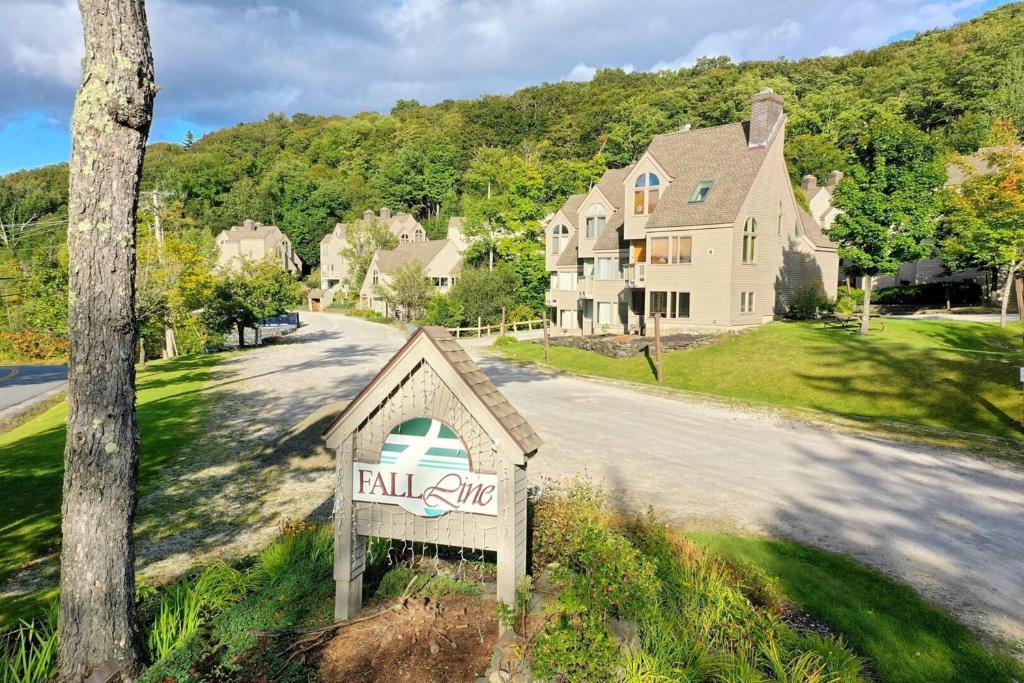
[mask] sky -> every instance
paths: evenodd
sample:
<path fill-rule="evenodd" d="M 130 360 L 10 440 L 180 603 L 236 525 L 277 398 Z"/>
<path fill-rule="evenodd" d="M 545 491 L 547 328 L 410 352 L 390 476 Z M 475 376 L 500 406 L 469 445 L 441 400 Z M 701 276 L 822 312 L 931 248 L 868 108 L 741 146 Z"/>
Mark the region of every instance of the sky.
<path fill-rule="evenodd" d="M 651 0 L 637 3 L 587 0 L 150 0 L 146 2 L 159 87 L 150 141 L 180 142 L 190 130 L 198 137 L 216 128 L 264 118 L 270 112 L 350 115 L 362 111 L 388 112 L 397 99 L 416 99 L 426 105 L 445 99 L 509 93 L 527 85 L 568 80 L 589 80 L 599 67 L 652 71 L 690 66 L 698 57 L 726 55 L 735 61 L 836 55 L 874 47 L 966 20 L 1006 2 L 1001 0 Z M 0 0 L 0 173 L 66 160 L 70 153 L 69 118 L 81 73 L 81 24 L 76 0 Z"/>

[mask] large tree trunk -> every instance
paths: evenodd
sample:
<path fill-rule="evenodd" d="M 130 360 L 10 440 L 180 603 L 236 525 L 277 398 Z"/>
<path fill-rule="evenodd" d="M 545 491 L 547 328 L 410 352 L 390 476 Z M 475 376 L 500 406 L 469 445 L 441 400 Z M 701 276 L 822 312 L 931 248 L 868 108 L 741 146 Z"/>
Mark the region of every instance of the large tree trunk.
<path fill-rule="evenodd" d="M 238 340 L 238 348 L 244 348 L 245 344 L 245 336 L 244 331 L 245 327 L 243 323 L 239 322 L 236 325 Z"/>
<path fill-rule="evenodd" d="M 1016 271 L 1019 265 L 1018 263 L 1012 263 L 1008 269 L 1001 293 L 1000 310 L 1000 327 L 1004 329 L 1007 325 L 1008 315 L 1008 306 L 1015 278 Z"/>
<path fill-rule="evenodd" d="M 121 669 L 126 680 L 133 680 L 141 668 L 135 595 L 133 526 L 140 444 L 135 413 L 135 250 L 138 189 L 155 93 L 152 56 L 143 0 L 79 0 L 85 35 L 83 77 L 72 120 L 68 240 L 70 264 L 69 300 L 70 372 L 62 518 L 59 681 L 79 683 L 104 663 Z"/>
<path fill-rule="evenodd" d="M 871 296 L 873 287 L 873 280 L 874 276 L 870 275 L 864 275 L 864 298 L 861 316 L 859 334 L 866 335 L 869 333 Z"/>

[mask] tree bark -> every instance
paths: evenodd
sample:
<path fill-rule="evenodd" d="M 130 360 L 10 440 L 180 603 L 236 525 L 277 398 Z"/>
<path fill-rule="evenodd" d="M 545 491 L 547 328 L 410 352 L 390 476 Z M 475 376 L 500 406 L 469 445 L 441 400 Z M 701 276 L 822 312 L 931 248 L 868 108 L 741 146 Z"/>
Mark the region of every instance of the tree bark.
<path fill-rule="evenodd" d="M 236 323 L 238 339 L 238 347 L 243 349 L 245 345 L 244 324 L 240 322 Z"/>
<path fill-rule="evenodd" d="M 864 275 L 864 299 L 862 309 L 859 334 L 866 335 L 869 333 L 871 296 L 873 287 L 873 280 L 874 276 L 870 275 Z"/>
<path fill-rule="evenodd" d="M 141 667 L 135 593 L 133 524 L 136 506 L 139 442 L 135 411 L 135 317 L 136 217 L 139 183 L 155 93 L 153 62 L 143 0 L 79 0 L 85 39 L 83 77 L 72 120 L 69 209 L 69 376 L 67 435 L 62 514 L 59 682 L 79 683 L 102 665 L 114 663 L 127 681 L 135 679 Z"/>
<path fill-rule="evenodd" d="M 1001 291 L 1000 312 L 1000 327 L 1004 329 L 1007 325 L 1008 315 L 1008 305 L 1015 279 L 1016 271 L 1019 265 L 1018 263 L 1011 263 L 1008 267 L 1006 278 Z"/>

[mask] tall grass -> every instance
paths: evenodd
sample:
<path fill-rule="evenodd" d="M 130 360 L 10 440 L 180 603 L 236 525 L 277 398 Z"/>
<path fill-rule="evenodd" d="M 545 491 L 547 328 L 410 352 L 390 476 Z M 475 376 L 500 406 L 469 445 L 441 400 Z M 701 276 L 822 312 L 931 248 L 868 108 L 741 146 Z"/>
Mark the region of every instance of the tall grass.
<path fill-rule="evenodd" d="M 561 588 L 552 618 L 534 648 L 533 671 L 543 677 L 569 681 L 613 681 L 620 675 L 629 683 L 657 683 L 661 681 L 764 681 L 812 683 L 864 682 L 863 663 L 840 640 L 800 635 L 781 619 L 784 600 L 777 587 L 763 572 L 750 572 L 710 556 L 651 515 L 626 519 L 612 513 L 599 490 L 583 480 L 546 490 L 535 503 L 534 557 L 539 563 L 556 566 L 551 577 Z M 638 641 L 622 645 L 612 635 L 610 626 L 615 618 L 636 622 Z"/>
<path fill-rule="evenodd" d="M 0 683 L 44 683 L 51 680 L 56 673 L 58 640 L 57 624 L 58 620 L 58 604 L 53 602 L 42 618 L 34 621 L 21 621 L 17 627 L 0 636 Z"/>

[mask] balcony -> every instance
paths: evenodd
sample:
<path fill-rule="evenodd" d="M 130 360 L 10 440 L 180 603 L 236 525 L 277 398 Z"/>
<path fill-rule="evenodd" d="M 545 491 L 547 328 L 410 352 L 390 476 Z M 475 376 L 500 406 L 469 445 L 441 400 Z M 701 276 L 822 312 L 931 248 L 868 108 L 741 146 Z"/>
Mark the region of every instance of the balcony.
<path fill-rule="evenodd" d="M 628 286 L 633 288 L 640 287 L 644 287 L 645 283 L 645 271 L 646 263 L 633 263 L 624 266 L 624 276 Z"/>

